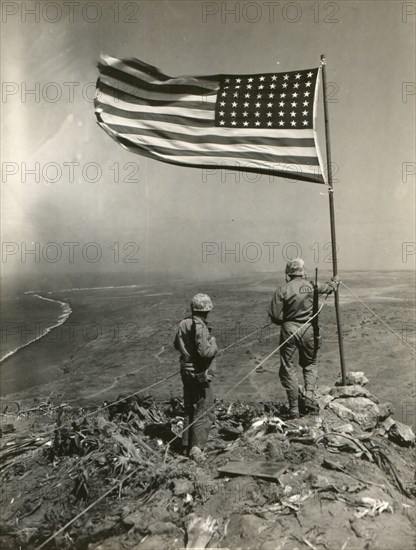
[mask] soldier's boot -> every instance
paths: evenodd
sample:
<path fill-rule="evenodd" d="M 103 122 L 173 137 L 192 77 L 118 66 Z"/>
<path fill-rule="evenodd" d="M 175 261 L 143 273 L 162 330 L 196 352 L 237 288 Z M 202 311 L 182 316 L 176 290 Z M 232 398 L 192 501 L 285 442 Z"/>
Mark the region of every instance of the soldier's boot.
<path fill-rule="evenodd" d="M 285 420 L 288 420 L 300 418 L 299 410 L 298 401 L 293 401 L 289 400 L 289 404 L 288 404 L 287 408 L 282 416 Z"/>
<path fill-rule="evenodd" d="M 288 415 L 286 416 L 286 420 L 298 419 L 300 418 L 299 409 L 297 408 L 290 408 L 289 411 Z"/>
<path fill-rule="evenodd" d="M 302 406 L 301 406 L 303 414 L 318 414 L 319 412 L 319 405 L 315 399 L 314 396 L 314 392 L 310 390 L 308 390 L 304 393 L 306 394 L 302 394 Z"/>

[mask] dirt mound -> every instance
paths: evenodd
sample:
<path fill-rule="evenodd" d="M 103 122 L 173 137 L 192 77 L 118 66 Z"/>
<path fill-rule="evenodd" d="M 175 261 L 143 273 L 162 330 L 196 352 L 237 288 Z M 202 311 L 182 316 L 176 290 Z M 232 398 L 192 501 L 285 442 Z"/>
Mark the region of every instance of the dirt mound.
<path fill-rule="evenodd" d="M 414 434 L 408 427 L 395 421 L 391 415 L 391 407 L 379 403 L 359 381 L 359 377 L 352 377 L 350 385 L 322 389 L 318 396 L 320 414 L 289 421 L 282 420 L 280 403 L 216 403 L 215 422 L 206 451 L 206 460 L 199 464 L 180 454 L 179 435 L 184 424 L 181 400 L 156 402 L 151 398 L 122 399 L 95 412 L 49 403 L 34 405 L 31 410 L 5 419 L 0 456 L 0 474 L 2 482 L 0 540 L 2 548 L 87 548 L 91 550 L 126 548 L 157 549 L 210 547 L 267 549 L 284 548 L 386 548 L 414 549 L 414 518 L 416 487 L 412 465 L 414 461 Z"/>

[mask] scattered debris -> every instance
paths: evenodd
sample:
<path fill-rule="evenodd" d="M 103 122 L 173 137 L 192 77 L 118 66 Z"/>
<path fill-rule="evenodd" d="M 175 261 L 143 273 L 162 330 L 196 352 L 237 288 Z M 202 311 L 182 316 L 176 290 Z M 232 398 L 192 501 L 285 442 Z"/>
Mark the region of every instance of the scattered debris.
<path fill-rule="evenodd" d="M 192 514 L 188 517 L 187 530 L 187 541 L 186 548 L 193 548 L 197 549 L 206 548 L 213 536 L 218 526 L 217 520 L 209 516 L 205 518 Z"/>
<path fill-rule="evenodd" d="M 365 480 L 347 471 L 346 468 L 336 461 L 327 459 L 324 459 L 322 465 L 326 468 L 338 471 L 343 473 L 367 485 L 373 485 L 385 489 L 385 486 L 368 480 Z"/>
<path fill-rule="evenodd" d="M 30 408 L 13 419 L 14 431 L 4 432 L 0 452 L 1 499 L 3 518 L 0 530 L 0 541 L 5 549 L 37 547 L 62 527 L 69 525 L 56 538 L 56 547 L 68 550 L 77 547 L 92 550 L 110 550 L 114 548 L 167 549 L 216 547 L 243 548 L 275 548 L 278 539 L 283 547 L 293 547 L 293 539 L 308 548 L 356 548 L 385 534 L 385 549 L 391 541 L 389 515 L 393 516 L 402 547 L 410 547 L 414 530 L 413 515 L 416 493 L 412 465 L 415 437 L 411 429 L 393 419 L 388 404 L 378 406 L 363 385 L 368 382 L 362 373 L 353 373 L 347 385 L 323 389 L 316 396 L 320 412 L 290 421 L 281 420 L 281 406 L 277 403 L 216 403 L 214 426 L 202 460 L 193 460 L 181 454 L 180 435 L 183 425 L 183 403 L 177 399 L 159 402 L 150 397 L 120 400 L 96 414 L 85 415 L 85 411 L 48 402 Z M 20 429 L 19 418 L 31 418 L 30 431 Z M 48 432 L 42 427 L 54 421 L 54 428 Z M 113 488 L 101 503 L 101 495 Z M 368 521 L 380 523 L 369 528 Z M 70 521 L 81 513 L 77 522 Z"/>
<path fill-rule="evenodd" d="M 360 518 L 369 515 L 373 517 L 382 513 L 382 512 L 386 512 L 393 513 L 393 510 L 389 502 L 376 499 L 369 497 L 361 497 L 357 502 L 359 507 L 358 511 L 354 515 L 355 517 Z"/>
<path fill-rule="evenodd" d="M 193 482 L 187 479 L 181 478 L 173 480 L 172 485 L 173 495 L 176 496 L 182 496 L 190 494 L 193 492 L 194 488 Z"/>
<path fill-rule="evenodd" d="M 217 468 L 220 473 L 234 475 L 241 475 L 257 477 L 275 481 L 279 481 L 280 476 L 287 470 L 287 466 L 277 462 L 251 461 L 231 461 Z"/>

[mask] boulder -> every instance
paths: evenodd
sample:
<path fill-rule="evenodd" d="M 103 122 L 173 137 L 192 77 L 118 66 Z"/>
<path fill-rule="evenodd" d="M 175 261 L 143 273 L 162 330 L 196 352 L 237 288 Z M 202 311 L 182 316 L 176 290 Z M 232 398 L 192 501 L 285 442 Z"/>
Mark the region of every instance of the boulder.
<path fill-rule="evenodd" d="M 331 401 L 327 406 L 343 420 L 348 421 L 354 421 L 365 429 L 372 429 L 377 425 L 379 414 L 379 407 L 372 401 L 365 397 L 342 397 Z"/>
<path fill-rule="evenodd" d="M 317 398 L 317 401 L 321 410 L 325 408 L 332 400 L 333 402 L 334 397 L 328 394 L 324 395 Z"/>
<path fill-rule="evenodd" d="M 365 386 L 369 381 L 366 377 L 364 373 L 365 372 L 358 371 L 354 371 L 356 372 L 350 372 L 346 373 L 346 385 L 356 385 Z M 340 375 L 335 385 L 338 386 L 342 386 L 342 379 Z"/>
<path fill-rule="evenodd" d="M 138 526 L 142 524 L 143 524 L 143 513 L 139 511 L 134 511 L 125 516 L 122 520 L 123 524 L 129 528 Z"/>
<path fill-rule="evenodd" d="M 380 424 L 380 429 L 381 433 L 386 434 L 392 427 L 397 422 L 391 417 L 392 416 L 388 417 Z"/>
<path fill-rule="evenodd" d="M 372 400 L 372 401 L 378 405 L 380 403 L 379 399 L 376 396 L 371 393 L 369 393 L 368 398 Z"/>
<path fill-rule="evenodd" d="M 389 402 L 384 403 L 379 405 L 380 415 L 379 417 L 382 421 L 389 417 L 393 415 L 394 413 L 393 405 Z"/>
<path fill-rule="evenodd" d="M 400 445 L 406 447 L 413 446 L 415 442 L 415 435 L 411 427 L 405 424 L 396 421 L 394 425 L 390 429 L 388 433 L 390 439 Z"/>
<path fill-rule="evenodd" d="M 343 405 L 340 402 L 340 400 L 333 400 L 328 404 L 328 408 L 332 410 L 337 416 L 343 420 L 348 421 L 353 420 L 353 415 L 352 411 L 348 409 Z"/>
<path fill-rule="evenodd" d="M 344 386 L 338 386 L 331 388 L 329 394 L 335 398 L 346 397 L 365 397 L 370 398 L 370 393 L 367 389 L 360 385 L 348 385 Z"/>
<path fill-rule="evenodd" d="M 330 484 L 328 478 L 318 474 L 317 475 L 313 474 L 312 474 L 309 479 L 312 488 L 318 489 L 322 489 L 328 487 Z"/>

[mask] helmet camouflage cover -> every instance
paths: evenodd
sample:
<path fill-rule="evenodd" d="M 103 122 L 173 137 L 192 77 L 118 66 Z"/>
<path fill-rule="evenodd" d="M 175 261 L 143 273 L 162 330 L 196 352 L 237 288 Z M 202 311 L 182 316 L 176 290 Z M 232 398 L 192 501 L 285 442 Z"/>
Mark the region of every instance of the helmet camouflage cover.
<path fill-rule="evenodd" d="M 299 258 L 293 258 L 287 262 L 285 273 L 289 276 L 304 276 L 306 272 L 305 269 L 305 265 L 303 259 Z"/>
<path fill-rule="evenodd" d="M 193 297 L 191 303 L 191 305 L 192 311 L 207 312 L 211 311 L 213 309 L 213 305 L 211 300 L 209 296 L 207 294 L 199 293 Z"/>

